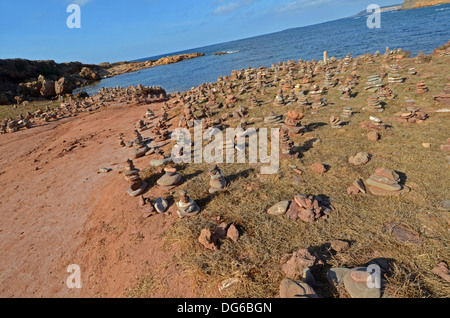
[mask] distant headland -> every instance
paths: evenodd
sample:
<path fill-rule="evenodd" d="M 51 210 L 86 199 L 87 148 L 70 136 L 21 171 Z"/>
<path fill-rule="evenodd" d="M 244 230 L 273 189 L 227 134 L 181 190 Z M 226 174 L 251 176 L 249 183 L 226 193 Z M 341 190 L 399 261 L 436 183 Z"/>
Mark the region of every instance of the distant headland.
<path fill-rule="evenodd" d="M 401 10 L 406 10 L 420 8 L 445 4 L 446 4 L 450 3 L 450 0 L 405 0 L 401 8 Z"/>
<path fill-rule="evenodd" d="M 381 12 L 399 11 L 406 10 L 421 8 L 425 7 L 441 5 L 450 3 L 450 0 L 405 0 L 403 4 L 402 3 L 394 5 L 389 6 L 381 7 Z M 368 15 L 371 13 L 364 10 L 357 14 L 350 17 L 358 17 Z"/>

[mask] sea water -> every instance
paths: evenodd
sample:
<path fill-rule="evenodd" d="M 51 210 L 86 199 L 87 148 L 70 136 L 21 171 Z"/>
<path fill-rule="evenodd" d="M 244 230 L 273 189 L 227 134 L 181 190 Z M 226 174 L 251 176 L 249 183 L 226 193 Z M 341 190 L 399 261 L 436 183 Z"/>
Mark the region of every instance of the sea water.
<path fill-rule="evenodd" d="M 433 7 L 403 11 L 386 12 L 381 14 L 381 29 L 371 29 L 367 27 L 367 18 L 363 16 L 356 19 L 352 17 L 300 28 L 291 29 L 275 33 L 168 54 L 141 59 L 138 61 L 155 60 L 165 56 L 197 52 L 204 53 L 205 56 L 192 59 L 173 64 L 159 66 L 102 80 L 90 86 L 79 89 L 93 95 L 102 87 L 127 86 L 141 84 L 147 86 L 162 86 L 169 94 L 178 91 L 183 92 L 203 83 L 216 82 L 219 75 L 230 75 L 232 70 L 238 70 L 250 67 L 270 67 L 272 63 L 280 61 L 321 59 L 324 51 L 328 51 L 328 57 L 344 58 L 349 52 L 353 56 L 379 51 L 384 54 L 386 47 L 397 48 L 410 51 L 413 57 L 422 51 L 426 54 L 431 53 L 434 49 L 450 40 L 450 4 Z M 228 52 L 228 55 L 213 55 L 219 52 Z"/>

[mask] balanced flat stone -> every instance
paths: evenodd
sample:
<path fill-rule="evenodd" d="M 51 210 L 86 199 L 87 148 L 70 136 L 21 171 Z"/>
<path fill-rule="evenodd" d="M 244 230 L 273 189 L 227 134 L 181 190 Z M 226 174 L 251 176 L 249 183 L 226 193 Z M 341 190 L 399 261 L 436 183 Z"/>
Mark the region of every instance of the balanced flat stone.
<path fill-rule="evenodd" d="M 392 184 L 390 184 L 383 182 L 376 181 L 372 178 L 370 178 L 366 180 L 366 184 L 380 188 L 384 190 L 391 191 L 398 191 L 402 190 L 402 186 L 396 183 Z M 390 180 L 386 179 L 384 180 L 388 180 L 388 181 Z"/>
<path fill-rule="evenodd" d="M 371 276 L 369 272 L 368 272 L 366 268 L 360 267 L 362 268 L 356 268 L 349 271 L 345 273 L 343 277 L 343 281 L 345 288 L 352 298 L 381 298 L 381 292 L 380 288 L 370 288 L 367 283 Z"/>
<path fill-rule="evenodd" d="M 140 195 L 147 189 L 148 185 L 146 182 L 142 181 L 142 182 L 138 189 L 134 191 L 133 191 L 131 187 L 127 188 L 126 190 L 128 194 L 132 197 L 136 197 Z"/>

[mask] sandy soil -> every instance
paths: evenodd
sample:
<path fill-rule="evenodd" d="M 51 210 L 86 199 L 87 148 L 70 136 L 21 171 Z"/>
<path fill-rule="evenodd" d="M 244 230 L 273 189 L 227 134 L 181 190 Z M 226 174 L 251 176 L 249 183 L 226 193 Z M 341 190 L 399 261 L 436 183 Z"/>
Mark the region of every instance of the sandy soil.
<path fill-rule="evenodd" d="M 0 297 L 118 297 L 126 295 L 126 289 L 134 287 L 149 272 L 158 274 L 158 286 L 150 292 L 151 297 L 195 297 L 193 285 L 184 275 L 173 260 L 174 251 L 163 250 L 161 235 L 177 219 L 173 216 L 157 216 L 147 219 L 142 218 L 138 199 L 130 197 L 126 192 L 127 183 L 120 173 L 124 163 L 130 154 L 130 149 L 120 148 L 117 141 L 119 134 L 124 132 L 126 140 L 131 140 L 135 122 L 143 116 L 147 108 L 155 110 L 157 116 L 162 105 L 157 103 L 150 105 L 115 105 L 97 113 L 64 119 L 17 133 L 0 136 L 0 184 L 1 188 L 0 207 Z M 66 267 L 74 263 L 81 267 L 82 289 L 69 289 L 65 283 L 69 275 Z M 149 158 L 145 157 L 134 161 L 137 168 L 143 168 L 148 165 Z M 114 169 L 107 174 L 96 172 L 103 167 Z"/>

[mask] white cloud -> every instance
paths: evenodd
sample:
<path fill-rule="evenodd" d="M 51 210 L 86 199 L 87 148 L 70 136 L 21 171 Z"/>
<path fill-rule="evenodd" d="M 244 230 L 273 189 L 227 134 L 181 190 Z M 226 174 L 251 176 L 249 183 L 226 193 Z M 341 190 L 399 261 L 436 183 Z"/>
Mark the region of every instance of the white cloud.
<path fill-rule="evenodd" d="M 329 2 L 331 0 L 312 0 L 314 1 L 306 0 L 298 0 L 291 2 L 274 8 L 274 12 L 278 14 L 289 13 L 295 13 L 305 8 L 325 3 Z"/>
<path fill-rule="evenodd" d="M 245 6 L 250 4 L 255 1 L 253 0 L 240 0 L 236 1 L 221 5 L 214 10 L 212 14 L 219 15 L 225 15 Z M 225 2 L 228 0 L 216 0 L 216 4 L 220 4 Z"/>
<path fill-rule="evenodd" d="M 91 0 L 66 0 L 66 2 L 68 2 L 72 4 L 76 4 L 80 6 L 83 6 L 89 2 L 93 1 Z"/>

